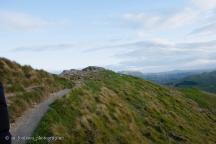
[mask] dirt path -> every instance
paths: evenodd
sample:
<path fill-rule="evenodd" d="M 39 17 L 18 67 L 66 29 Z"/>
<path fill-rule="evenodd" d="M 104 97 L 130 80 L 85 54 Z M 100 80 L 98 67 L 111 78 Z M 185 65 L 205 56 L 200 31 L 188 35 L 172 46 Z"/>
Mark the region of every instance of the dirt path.
<path fill-rule="evenodd" d="M 23 144 L 27 141 L 25 139 L 28 137 L 30 137 L 40 121 L 43 116 L 47 111 L 49 107 L 50 103 L 51 104 L 59 98 L 62 97 L 68 93 L 69 93 L 70 90 L 69 89 L 65 89 L 63 90 L 58 92 L 50 95 L 50 97 L 41 103 L 30 109 L 25 112 L 21 117 L 16 120 L 15 124 L 12 124 L 11 127 L 12 140 L 12 144 Z"/>

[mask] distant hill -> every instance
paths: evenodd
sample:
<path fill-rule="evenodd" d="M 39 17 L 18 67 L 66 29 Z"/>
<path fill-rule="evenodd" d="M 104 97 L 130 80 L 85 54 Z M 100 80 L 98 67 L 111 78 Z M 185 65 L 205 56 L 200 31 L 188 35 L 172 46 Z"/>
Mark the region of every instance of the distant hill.
<path fill-rule="evenodd" d="M 139 78 L 115 73 L 104 69 L 99 69 L 95 67 L 89 67 L 79 71 L 73 70 L 65 71 L 61 74 L 68 79 L 82 80 L 80 85 L 71 91 L 71 93 L 54 103 L 37 128 L 33 136 L 51 136 L 64 137 L 63 141 L 56 141 L 56 143 L 73 144 L 152 144 L 156 143 L 167 144 L 187 143 L 193 144 L 216 143 L 216 127 L 215 123 L 216 119 L 216 96 L 203 93 L 196 89 L 188 89 L 179 91 L 174 88 L 169 88 L 161 86 Z M 42 144 L 49 143 L 45 140 L 36 142 Z"/>
<path fill-rule="evenodd" d="M 0 80 L 3 84 L 5 89 L 7 101 L 8 101 L 10 114 L 12 122 L 16 117 L 17 117 L 21 115 L 24 111 L 36 103 L 40 102 L 40 101 L 51 93 L 65 88 L 66 87 L 70 87 L 72 86 L 72 82 L 64 78 L 62 78 L 56 75 L 50 74 L 42 70 L 36 70 L 34 69 L 30 66 L 21 66 L 21 65 L 17 63 L 4 58 L 0 58 Z"/>
<path fill-rule="evenodd" d="M 205 91 L 216 93 L 216 71 L 212 71 L 214 72 L 206 72 L 201 74 L 193 75 L 186 77 L 182 79 L 176 81 L 170 84 L 176 87 L 189 88 L 198 88 Z"/>
<path fill-rule="evenodd" d="M 128 75 L 130 75 L 142 78 L 146 80 L 147 80 L 161 84 L 166 84 L 171 83 L 173 82 L 181 79 L 191 75 L 198 74 L 202 73 L 204 70 L 193 70 L 189 71 L 173 71 L 157 73 L 144 73 L 137 71 L 122 71 L 118 73 L 120 73 Z"/>

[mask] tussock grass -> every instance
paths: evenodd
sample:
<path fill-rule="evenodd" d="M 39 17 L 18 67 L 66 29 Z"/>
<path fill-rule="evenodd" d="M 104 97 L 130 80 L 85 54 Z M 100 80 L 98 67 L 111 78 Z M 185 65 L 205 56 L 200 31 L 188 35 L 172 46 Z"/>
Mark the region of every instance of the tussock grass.
<path fill-rule="evenodd" d="M 38 103 L 51 93 L 58 91 L 67 87 L 69 88 L 73 86 L 73 83 L 69 81 L 64 78 L 61 78 L 56 75 L 53 75 L 46 72 L 42 70 L 36 70 L 32 68 L 29 66 L 22 66 L 18 64 L 15 62 L 10 61 L 4 58 L 0 58 L 0 76 L 1 74 L 0 80 L 4 85 L 6 96 L 9 106 L 10 119 L 12 123 L 14 121 L 16 117 L 20 116 L 25 110 L 37 103 Z"/>
<path fill-rule="evenodd" d="M 201 104 L 199 100 L 194 99 L 194 97 L 198 97 L 203 100 L 203 97 L 207 98 L 202 92 L 198 91 L 183 92 L 159 86 L 155 84 L 136 78 L 128 76 L 122 76 L 109 71 L 103 71 L 103 72 L 92 74 L 84 79 L 84 84 L 81 88 L 75 89 L 69 94 L 62 99 L 54 103 L 39 125 L 34 134 L 34 136 L 63 136 L 65 140 L 53 142 L 54 143 L 71 144 L 134 144 L 157 143 L 192 143 L 196 144 L 211 143 L 216 143 L 216 124 L 215 126 L 216 114 L 211 110 L 216 108 L 210 103 Z M 32 141 L 28 143 L 49 143 L 46 141 Z"/>

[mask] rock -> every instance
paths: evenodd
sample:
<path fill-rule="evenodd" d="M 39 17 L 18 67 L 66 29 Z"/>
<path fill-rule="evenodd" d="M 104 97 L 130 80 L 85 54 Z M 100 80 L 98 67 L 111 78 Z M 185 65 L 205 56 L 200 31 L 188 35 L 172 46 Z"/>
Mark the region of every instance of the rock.
<path fill-rule="evenodd" d="M 60 75 L 60 76 L 71 75 L 79 75 L 80 72 L 81 74 L 81 70 L 72 69 L 70 70 L 64 70 Z"/>
<path fill-rule="evenodd" d="M 95 66 L 91 66 L 87 67 L 81 70 L 84 72 L 96 72 L 106 70 L 104 68 Z"/>
<path fill-rule="evenodd" d="M 99 72 L 105 70 L 104 68 L 95 66 L 91 66 L 87 67 L 81 70 L 72 69 L 70 70 L 65 70 L 59 75 L 62 76 L 82 76 L 80 77 L 87 75 L 91 73 Z"/>

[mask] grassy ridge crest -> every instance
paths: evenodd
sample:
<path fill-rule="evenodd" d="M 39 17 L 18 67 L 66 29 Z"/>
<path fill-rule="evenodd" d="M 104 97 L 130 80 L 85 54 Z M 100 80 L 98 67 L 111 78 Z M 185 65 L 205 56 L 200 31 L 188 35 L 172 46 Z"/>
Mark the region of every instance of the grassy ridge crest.
<path fill-rule="evenodd" d="M 203 93 L 199 91 L 194 92 L 182 91 L 159 86 L 150 82 L 129 76 L 120 75 L 110 71 L 101 71 L 103 72 L 91 74 L 85 78 L 83 86 L 79 88 L 72 90 L 70 94 L 59 100 L 53 104 L 48 112 L 44 117 L 34 134 L 34 136 L 60 136 L 64 137 L 64 141 L 57 141 L 53 143 L 76 144 L 83 144 L 87 143 L 94 144 L 134 144 L 157 143 L 165 144 L 170 143 L 192 143 L 196 144 L 211 143 L 215 143 L 216 131 L 216 116 L 214 112 L 215 108 L 212 104 L 216 104 L 216 98 L 211 98 L 211 104 L 203 99 Z M 47 141 L 37 141 L 37 143 L 47 143 Z M 197 99 L 193 98 L 196 96 L 200 98 Z"/>

